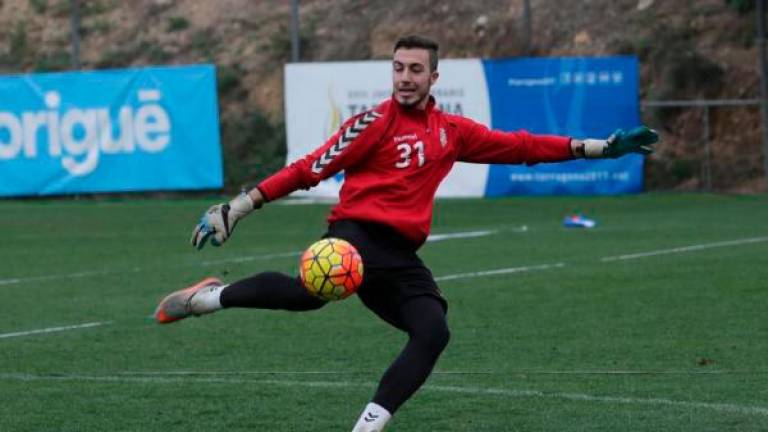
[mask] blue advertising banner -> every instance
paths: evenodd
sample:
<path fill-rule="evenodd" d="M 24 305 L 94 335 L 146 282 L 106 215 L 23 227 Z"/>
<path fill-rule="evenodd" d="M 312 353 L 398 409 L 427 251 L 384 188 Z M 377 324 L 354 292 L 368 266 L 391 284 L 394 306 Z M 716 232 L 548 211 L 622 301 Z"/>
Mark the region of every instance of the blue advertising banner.
<path fill-rule="evenodd" d="M 221 187 L 223 180 L 214 66 L 209 65 L 177 67 L 154 67 L 138 69 L 23 75 L 0 77 L 0 196 L 45 195 L 74 193 L 204 189 Z"/>
<path fill-rule="evenodd" d="M 640 124 L 638 101 L 638 69 L 637 58 L 630 56 L 592 58 L 529 58 L 509 60 L 484 60 L 483 64 L 489 89 L 492 128 L 507 130 L 525 129 L 533 133 L 563 135 L 579 138 L 606 138 L 617 128 L 630 129 Z M 531 166 L 494 165 L 490 167 L 485 196 L 514 195 L 589 194 L 613 194 L 637 192 L 642 190 L 643 157 L 632 155 L 615 160 L 577 161 L 554 164 L 542 164 Z"/>

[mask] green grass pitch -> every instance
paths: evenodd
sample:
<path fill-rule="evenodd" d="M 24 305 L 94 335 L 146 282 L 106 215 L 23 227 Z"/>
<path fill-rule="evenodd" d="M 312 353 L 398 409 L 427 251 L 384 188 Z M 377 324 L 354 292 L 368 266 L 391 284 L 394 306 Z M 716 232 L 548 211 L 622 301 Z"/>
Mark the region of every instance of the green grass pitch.
<path fill-rule="evenodd" d="M 650 194 L 611 198 L 567 197 L 437 201 L 433 233 L 491 231 L 491 235 L 429 242 L 420 253 L 435 274 L 450 305 L 449 317 L 452 339 L 427 384 L 397 414 L 387 431 L 768 431 L 768 196 Z M 161 296 L 211 274 L 231 280 L 265 270 L 297 272 L 298 252 L 322 234 L 328 205 L 270 205 L 242 222 L 227 246 L 196 251 L 187 243 L 193 225 L 211 200 L 131 200 L 123 201 L 0 201 L 0 431 L 349 431 L 381 375 L 403 345 L 406 337 L 377 319 L 354 297 L 308 314 L 237 309 L 161 327 L 148 318 Z M 577 209 L 598 220 L 596 229 L 563 229 L 561 217 Z"/>

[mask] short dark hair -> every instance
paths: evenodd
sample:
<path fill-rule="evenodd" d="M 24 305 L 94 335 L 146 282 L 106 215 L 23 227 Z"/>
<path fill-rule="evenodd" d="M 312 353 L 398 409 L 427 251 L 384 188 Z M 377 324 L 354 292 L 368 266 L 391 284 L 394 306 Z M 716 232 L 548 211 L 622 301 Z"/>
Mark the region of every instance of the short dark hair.
<path fill-rule="evenodd" d="M 401 48 L 409 49 L 412 48 L 420 48 L 425 49 L 429 52 L 430 66 L 431 71 L 436 71 L 438 66 L 438 56 L 439 44 L 435 41 L 426 37 L 415 35 L 410 35 L 399 38 L 395 44 L 393 52 L 395 52 Z"/>

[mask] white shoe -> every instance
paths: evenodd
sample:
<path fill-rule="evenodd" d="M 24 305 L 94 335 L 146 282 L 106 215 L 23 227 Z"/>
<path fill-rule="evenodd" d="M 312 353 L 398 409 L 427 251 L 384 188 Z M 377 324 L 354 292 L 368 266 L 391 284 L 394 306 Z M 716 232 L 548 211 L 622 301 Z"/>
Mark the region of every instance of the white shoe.
<path fill-rule="evenodd" d="M 391 415 L 388 410 L 375 403 L 371 402 L 366 406 L 352 431 L 353 432 L 381 432 L 391 418 Z"/>
<path fill-rule="evenodd" d="M 195 301 L 198 293 L 202 295 L 206 294 L 206 290 L 211 294 L 215 291 L 221 290 L 224 285 L 218 278 L 213 277 L 209 277 L 194 285 L 184 289 L 172 293 L 164 298 L 159 304 L 154 314 L 156 321 L 160 324 L 167 324 L 192 316 L 198 316 L 206 313 L 210 313 L 221 308 L 220 303 L 216 306 L 211 306 L 206 302 Z"/>

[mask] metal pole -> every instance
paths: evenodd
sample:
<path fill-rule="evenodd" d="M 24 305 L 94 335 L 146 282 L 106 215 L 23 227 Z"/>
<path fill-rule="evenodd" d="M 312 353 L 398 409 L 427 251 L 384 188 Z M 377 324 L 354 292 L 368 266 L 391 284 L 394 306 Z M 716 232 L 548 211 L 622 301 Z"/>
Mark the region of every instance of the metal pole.
<path fill-rule="evenodd" d="M 523 23 L 525 54 L 530 55 L 532 51 L 532 32 L 531 13 L 531 9 L 530 0 L 524 0 L 523 5 Z"/>
<path fill-rule="evenodd" d="M 300 58 L 300 51 L 299 28 L 299 9 L 298 0 L 291 0 L 291 43 L 292 53 L 291 62 L 299 62 Z"/>
<path fill-rule="evenodd" d="M 760 88 L 763 141 L 763 162 L 766 185 L 768 188 L 768 68 L 766 61 L 766 37 L 765 33 L 766 22 L 765 18 L 766 10 L 766 0 L 759 0 L 757 13 L 758 43 L 759 58 L 761 75 L 761 83 Z"/>
<path fill-rule="evenodd" d="M 79 0 L 70 0 L 70 13 L 71 35 L 71 43 L 72 47 L 71 58 L 71 64 L 73 69 L 80 69 L 80 34 L 79 36 L 80 26 Z"/>
<path fill-rule="evenodd" d="M 702 114 L 703 122 L 704 149 L 705 153 L 704 172 L 704 186 L 706 192 L 711 192 L 712 188 L 712 180 L 711 157 L 710 137 L 709 106 L 704 105 Z"/>

